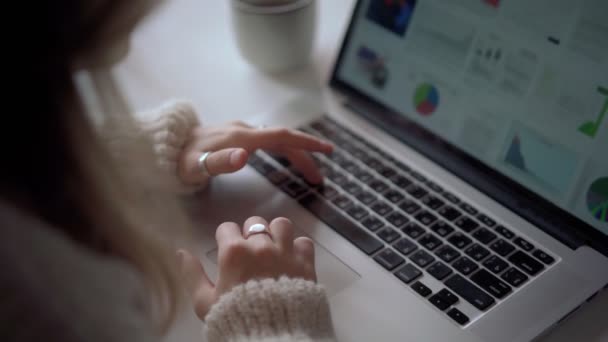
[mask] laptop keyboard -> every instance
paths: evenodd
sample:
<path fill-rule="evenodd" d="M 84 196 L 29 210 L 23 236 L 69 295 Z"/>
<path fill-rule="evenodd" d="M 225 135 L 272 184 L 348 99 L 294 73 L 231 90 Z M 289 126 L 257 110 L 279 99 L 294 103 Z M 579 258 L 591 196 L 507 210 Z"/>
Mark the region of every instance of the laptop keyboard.
<path fill-rule="evenodd" d="M 484 313 L 556 262 L 554 257 L 513 232 L 476 208 L 408 166 L 396 160 L 363 138 L 328 118 L 324 117 L 300 129 L 305 132 L 332 141 L 337 147 L 332 155 L 314 155 L 325 177 L 325 184 L 317 186 L 308 185 L 286 159 L 259 151 L 249 159 L 249 164 L 266 178 L 300 203 L 305 208 L 403 282 L 419 295 L 460 325 L 465 325 L 471 320 L 455 307 L 462 299 Z M 429 276 L 443 283 L 444 288 L 435 293 L 424 283 Z"/>

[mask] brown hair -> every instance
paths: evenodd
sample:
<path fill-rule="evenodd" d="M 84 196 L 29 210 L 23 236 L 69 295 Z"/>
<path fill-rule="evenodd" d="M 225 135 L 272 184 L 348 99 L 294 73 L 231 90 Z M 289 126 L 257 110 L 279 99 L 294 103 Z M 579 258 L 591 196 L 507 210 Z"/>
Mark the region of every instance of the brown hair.
<path fill-rule="evenodd" d="M 108 152 L 93 126 L 73 77 L 74 66 L 89 58 L 93 58 L 117 41 L 125 38 L 140 19 L 152 8 L 156 1 L 88 0 L 43 1 L 29 19 L 29 30 L 20 39 L 30 42 L 27 48 L 19 50 L 19 62 L 25 66 L 13 84 L 13 90 L 29 98 L 19 104 L 19 112 L 6 115 L 4 123 L 14 132 L 19 132 L 21 137 L 15 145 L 15 135 L 7 134 L 0 135 L 0 144 L 5 151 L 0 172 L 0 191 L 3 198 L 41 218 L 52 227 L 95 252 L 122 259 L 133 265 L 146 280 L 156 301 L 155 311 L 162 320 L 160 327 L 167 328 L 176 312 L 179 301 L 174 249 L 159 229 L 152 229 L 179 218 L 182 228 L 189 224 L 180 214 L 176 200 L 158 193 L 147 192 L 124 180 L 125 176 Z M 121 98 L 110 77 L 97 77 L 96 88 L 102 101 L 101 110 L 106 119 L 118 129 L 134 124 L 129 118 L 111 110 L 125 111 L 126 106 L 112 106 L 112 102 L 120 104 Z M 137 156 L 143 162 L 151 163 L 151 148 L 141 143 Z M 161 201 L 164 210 L 156 209 Z"/>

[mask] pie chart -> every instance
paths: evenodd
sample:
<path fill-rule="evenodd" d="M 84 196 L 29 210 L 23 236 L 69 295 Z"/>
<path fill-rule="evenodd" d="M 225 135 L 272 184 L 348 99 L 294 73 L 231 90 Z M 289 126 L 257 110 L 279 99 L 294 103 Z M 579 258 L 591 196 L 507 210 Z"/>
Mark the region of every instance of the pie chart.
<path fill-rule="evenodd" d="M 602 222 L 608 222 L 608 177 L 604 177 L 606 178 L 601 178 L 592 183 L 587 193 L 587 206 L 592 216 L 598 220 Z"/>
<path fill-rule="evenodd" d="M 437 109 L 439 105 L 439 93 L 436 87 L 427 83 L 425 83 L 418 86 L 415 91 L 414 96 L 414 105 L 418 113 L 424 116 L 428 116 L 434 113 Z"/>

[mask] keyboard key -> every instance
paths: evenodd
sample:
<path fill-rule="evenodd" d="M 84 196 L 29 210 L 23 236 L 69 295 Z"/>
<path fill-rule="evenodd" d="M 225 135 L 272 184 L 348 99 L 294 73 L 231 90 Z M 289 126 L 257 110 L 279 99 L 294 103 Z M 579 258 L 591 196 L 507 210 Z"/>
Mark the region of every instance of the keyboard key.
<path fill-rule="evenodd" d="M 396 253 L 390 249 L 385 249 L 373 258 L 374 260 L 380 264 L 386 269 L 390 271 L 394 269 L 406 260 L 400 256 Z"/>
<path fill-rule="evenodd" d="M 335 231 L 344 237 L 368 255 L 370 255 L 382 248 L 383 243 L 360 228 L 349 219 L 326 203 L 321 197 L 310 194 L 299 200 L 300 204 L 309 210 L 322 221 Z"/>
<path fill-rule="evenodd" d="M 428 191 L 421 187 L 415 184 L 411 185 L 405 190 L 413 197 L 419 199 L 428 194 Z"/>
<path fill-rule="evenodd" d="M 501 238 L 490 245 L 490 248 L 501 256 L 505 256 L 509 254 L 515 250 L 515 247 Z"/>
<path fill-rule="evenodd" d="M 359 192 L 355 197 L 362 203 L 368 206 L 372 204 L 372 203 L 376 201 L 376 196 L 373 194 L 367 191 L 363 190 L 364 191 Z"/>
<path fill-rule="evenodd" d="M 386 166 L 385 167 L 379 170 L 378 171 L 379 174 L 388 179 L 396 174 L 396 171 L 390 167 Z"/>
<path fill-rule="evenodd" d="M 454 231 L 454 229 L 444 221 L 438 221 L 431 226 L 431 230 L 432 230 L 440 236 L 443 237 L 447 236 L 449 234 Z"/>
<path fill-rule="evenodd" d="M 444 245 L 435 251 L 435 255 L 439 257 L 442 260 L 448 263 L 450 263 L 454 260 L 460 256 L 460 253 L 449 245 Z"/>
<path fill-rule="evenodd" d="M 390 181 L 399 188 L 401 189 L 405 189 L 407 187 L 412 184 L 412 181 L 408 178 L 404 176 L 400 175 L 397 174 L 390 178 Z"/>
<path fill-rule="evenodd" d="M 418 278 L 422 275 L 422 272 L 415 267 L 415 266 L 411 264 L 407 264 L 401 268 L 394 274 L 402 281 L 407 284 L 411 283 L 414 280 Z"/>
<path fill-rule="evenodd" d="M 544 269 L 544 266 L 540 262 L 533 258 L 528 255 L 522 251 L 517 251 L 508 258 L 509 261 L 529 275 L 534 276 Z"/>
<path fill-rule="evenodd" d="M 472 240 L 466 236 L 461 233 L 457 232 L 453 234 L 448 238 L 448 241 L 456 247 L 460 249 L 462 249 L 471 244 Z"/>
<path fill-rule="evenodd" d="M 361 169 L 353 162 L 348 162 L 341 165 L 346 171 L 353 175 L 357 174 Z"/>
<path fill-rule="evenodd" d="M 490 253 L 487 249 L 476 243 L 469 247 L 465 250 L 465 254 L 466 254 L 476 261 L 480 261 L 487 257 Z"/>
<path fill-rule="evenodd" d="M 511 287 L 507 284 L 484 269 L 482 269 L 470 277 L 470 278 L 474 283 L 495 297 L 501 299 L 511 292 Z"/>
<path fill-rule="evenodd" d="M 496 239 L 497 235 L 487 229 L 482 227 L 473 233 L 473 237 L 482 243 L 487 245 L 491 242 Z"/>
<path fill-rule="evenodd" d="M 472 261 L 472 260 L 465 256 L 459 259 L 452 264 L 453 267 L 458 271 L 465 275 L 469 275 L 470 274 L 474 271 L 480 267 Z"/>
<path fill-rule="evenodd" d="M 511 239 L 516 235 L 508 229 L 503 226 L 499 225 L 500 226 L 497 226 L 495 230 L 501 235 L 507 239 Z"/>
<path fill-rule="evenodd" d="M 331 199 L 335 197 L 338 193 L 336 189 L 332 186 L 328 184 L 323 184 L 316 189 L 323 197 L 327 199 Z"/>
<path fill-rule="evenodd" d="M 528 280 L 528 278 L 526 275 L 515 268 L 511 267 L 501 275 L 501 278 L 510 284 L 511 286 L 518 287 L 522 284 Z"/>
<path fill-rule="evenodd" d="M 287 168 L 288 167 L 292 164 L 291 163 L 287 158 L 283 157 L 284 156 L 270 154 L 270 158 L 271 157 L 277 161 L 278 163 Z"/>
<path fill-rule="evenodd" d="M 263 160 L 259 158 L 257 160 L 250 162 L 250 165 L 257 171 L 262 175 L 265 176 L 272 172 L 276 170 L 273 166 Z"/>
<path fill-rule="evenodd" d="M 449 278 L 445 283 L 446 286 L 468 302 L 470 303 L 478 309 L 484 311 L 494 304 L 495 300 L 489 295 L 458 274 L 456 274 Z"/>
<path fill-rule="evenodd" d="M 342 186 L 342 187 L 344 190 L 352 195 L 355 195 L 362 191 L 362 187 L 356 183 L 354 182 L 347 182 L 347 183 Z"/>
<path fill-rule="evenodd" d="M 418 250 L 418 251 L 411 255 L 410 258 L 415 264 L 422 268 L 424 268 L 434 261 L 435 261 L 435 258 L 425 251 L 423 250 Z"/>
<path fill-rule="evenodd" d="M 457 296 L 448 290 L 447 289 L 443 289 L 438 292 L 437 291 L 437 296 L 441 297 L 442 299 L 451 305 L 452 305 L 456 304 L 459 300 Z"/>
<path fill-rule="evenodd" d="M 388 243 L 390 243 L 394 241 L 400 237 L 401 236 L 398 232 L 391 228 L 387 227 L 379 231 L 377 234 L 380 238 Z"/>
<path fill-rule="evenodd" d="M 384 194 L 384 197 L 388 200 L 393 203 L 397 203 L 404 199 L 405 196 L 399 192 L 395 190 L 390 190 Z"/>
<path fill-rule="evenodd" d="M 423 237 L 418 241 L 421 245 L 431 251 L 432 251 L 441 245 L 442 245 L 442 241 L 432 234 L 429 233 Z"/>
<path fill-rule="evenodd" d="M 458 204 L 460 201 L 460 199 L 458 197 L 451 193 L 446 191 L 443 191 L 442 194 L 446 199 L 454 204 Z"/>
<path fill-rule="evenodd" d="M 445 202 L 437 197 L 433 195 L 429 194 L 421 200 L 422 202 L 430 208 L 434 210 L 438 209 L 439 208 L 444 205 Z"/>
<path fill-rule="evenodd" d="M 276 171 L 271 172 L 266 176 L 269 181 L 278 186 L 279 185 L 289 180 L 289 176 L 284 171 L 274 170 Z"/>
<path fill-rule="evenodd" d="M 461 229 L 466 232 L 470 232 L 479 227 L 479 224 L 468 216 L 460 216 L 454 223 L 455 225 Z"/>
<path fill-rule="evenodd" d="M 389 189 L 388 185 L 381 181 L 378 180 L 371 182 L 369 185 L 372 189 L 378 193 L 382 193 Z"/>
<path fill-rule="evenodd" d="M 355 178 L 362 182 L 366 184 L 370 184 L 371 182 L 375 181 L 375 178 L 368 172 L 362 170 L 355 174 Z"/>
<path fill-rule="evenodd" d="M 437 193 L 441 193 L 443 192 L 443 188 L 437 184 L 431 181 L 426 180 L 428 181 L 426 183 L 429 188 Z"/>
<path fill-rule="evenodd" d="M 380 172 L 383 168 L 384 170 L 385 165 L 377 159 L 373 158 L 372 159 L 368 161 L 367 165 L 371 168 L 378 172 Z"/>
<path fill-rule="evenodd" d="M 461 202 L 459 206 L 462 210 L 468 213 L 468 214 L 475 215 L 478 213 L 478 210 L 469 204 L 465 202 Z"/>
<path fill-rule="evenodd" d="M 509 267 L 508 263 L 503 260 L 497 256 L 495 255 L 490 256 L 487 260 L 483 262 L 483 265 L 492 272 L 496 274 L 500 273 Z"/>
<path fill-rule="evenodd" d="M 372 215 L 370 215 L 365 218 L 362 222 L 362 223 L 365 227 L 371 231 L 375 231 L 384 226 L 384 224 L 381 220 L 376 217 Z"/>
<path fill-rule="evenodd" d="M 492 219 L 486 215 L 482 213 L 480 213 L 477 217 L 483 224 L 489 227 L 494 227 L 496 224 L 496 222 Z"/>
<path fill-rule="evenodd" d="M 418 281 L 411 285 L 411 288 L 416 292 L 423 297 L 426 297 L 433 293 L 432 292 L 427 286 L 423 284 L 419 281 Z"/>
<path fill-rule="evenodd" d="M 403 232 L 412 238 L 415 239 L 419 238 L 420 236 L 426 232 L 427 231 L 418 224 L 414 222 L 410 222 L 406 224 L 406 225 L 402 230 Z"/>
<path fill-rule="evenodd" d="M 344 175 L 340 173 L 336 172 L 329 175 L 328 176 L 329 179 L 333 182 L 339 186 L 342 186 L 348 182 L 348 178 Z"/>
<path fill-rule="evenodd" d="M 450 221 L 453 221 L 460 216 L 461 216 L 461 213 L 453 207 L 451 206 L 444 206 L 437 211 L 439 214 L 445 218 Z"/>
<path fill-rule="evenodd" d="M 526 251 L 530 251 L 534 249 L 534 245 L 529 242 L 526 240 L 520 237 L 518 237 L 513 240 L 514 244 L 520 247 L 524 250 Z"/>
<path fill-rule="evenodd" d="M 435 278 L 440 281 L 444 279 L 453 272 L 450 268 L 441 262 L 436 262 L 427 269 L 428 273 Z"/>
<path fill-rule="evenodd" d="M 418 248 L 416 244 L 407 238 L 403 238 L 393 244 L 393 247 L 399 252 L 405 256 L 407 256 Z"/>
<path fill-rule="evenodd" d="M 429 298 L 429 302 L 439 309 L 440 311 L 444 311 L 450 307 L 451 305 L 443 299 L 435 294 Z"/>
<path fill-rule="evenodd" d="M 410 172 L 411 170 L 411 168 L 403 163 L 396 160 L 394 160 L 393 163 L 399 169 L 404 172 Z"/>
<path fill-rule="evenodd" d="M 431 213 L 424 209 L 420 211 L 415 215 L 416 219 L 424 225 L 428 227 L 429 226 L 437 220 L 437 217 Z"/>
<path fill-rule="evenodd" d="M 416 179 L 421 182 L 424 182 L 428 179 L 418 172 L 414 170 L 410 170 L 410 174 Z"/>
<path fill-rule="evenodd" d="M 358 221 L 360 221 L 369 214 L 368 213 L 364 208 L 354 205 L 347 210 L 348 215 Z"/>
<path fill-rule="evenodd" d="M 420 205 L 413 201 L 409 199 L 404 200 L 399 206 L 400 210 L 401 209 L 408 214 L 412 215 L 413 214 L 418 211 L 421 207 Z"/>
<path fill-rule="evenodd" d="M 341 209 L 343 209 L 343 210 L 351 206 L 353 202 L 347 197 L 343 195 L 339 195 L 332 200 L 332 204 L 333 203 Z"/>
<path fill-rule="evenodd" d="M 387 216 L 386 219 L 397 228 L 403 227 L 406 223 L 410 222 L 408 218 L 402 214 L 398 212 L 393 212 Z"/>
<path fill-rule="evenodd" d="M 544 252 L 538 249 L 533 252 L 533 256 L 535 257 L 544 263 L 548 265 L 552 264 L 555 260 L 555 259 Z"/>
<path fill-rule="evenodd" d="M 307 187 L 306 187 L 298 182 L 292 181 L 291 182 L 285 183 L 281 186 L 281 189 L 290 196 L 295 198 L 307 192 Z"/>
<path fill-rule="evenodd" d="M 464 325 L 468 323 L 469 319 L 466 315 L 456 308 L 451 308 L 447 313 L 447 315 L 460 325 Z"/>
<path fill-rule="evenodd" d="M 392 207 L 385 202 L 383 201 L 378 201 L 372 205 L 371 209 L 379 215 L 384 217 L 385 216 L 392 212 Z"/>

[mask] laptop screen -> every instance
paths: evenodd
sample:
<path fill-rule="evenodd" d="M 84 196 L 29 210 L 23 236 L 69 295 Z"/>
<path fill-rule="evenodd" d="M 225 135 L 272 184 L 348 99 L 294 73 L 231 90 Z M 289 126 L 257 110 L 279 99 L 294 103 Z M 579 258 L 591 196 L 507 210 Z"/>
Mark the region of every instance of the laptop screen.
<path fill-rule="evenodd" d="M 438 136 L 460 150 L 608 235 L 608 40 L 608 1 L 602 0 L 362 0 L 358 5 L 334 78 Z"/>

